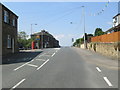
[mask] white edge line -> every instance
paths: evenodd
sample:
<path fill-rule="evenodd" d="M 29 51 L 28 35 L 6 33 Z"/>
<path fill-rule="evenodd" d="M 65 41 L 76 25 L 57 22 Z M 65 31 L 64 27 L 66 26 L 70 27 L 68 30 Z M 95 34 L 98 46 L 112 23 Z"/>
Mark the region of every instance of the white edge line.
<path fill-rule="evenodd" d="M 109 86 L 113 86 L 109 80 L 108 81 L 107 77 L 103 77 L 106 82 Z"/>
<path fill-rule="evenodd" d="M 99 71 L 97 72 L 101 72 L 100 68 L 98 67 L 95 68 Z"/>
<path fill-rule="evenodd" d="M 49 60 L 50 59 L 47 60 L 39 67 L 36 69 L 38 70 L 44 66 Z"/>
<path fill-rule="evenodd" d="M 54 53 L 53 53 L 52 57 L 56 54 Z"/>
<path fill-rule="evenodd" d="M 27 79 L 22 79 L 21 81 L 14 86 L 13 86 L 11 90 L 14 89 L 20 85 L 20 84 L 26 80 Z"/>

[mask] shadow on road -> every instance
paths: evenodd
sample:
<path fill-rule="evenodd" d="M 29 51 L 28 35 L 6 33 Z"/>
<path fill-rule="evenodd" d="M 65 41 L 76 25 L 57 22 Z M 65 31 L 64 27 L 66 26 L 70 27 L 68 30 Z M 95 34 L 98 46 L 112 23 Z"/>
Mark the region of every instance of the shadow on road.
<path fill-rule="evenodd" d="M 9 55 L 2 58 L 2 65 L 7 64 L 19 63 L 24 62 L 28 62 L 35 58 L 35 57 L 41 53 L 42 53 L 42 51 L 36 52 L 32 52 L 28 51 L 30 52 L 21 52 Z"/>

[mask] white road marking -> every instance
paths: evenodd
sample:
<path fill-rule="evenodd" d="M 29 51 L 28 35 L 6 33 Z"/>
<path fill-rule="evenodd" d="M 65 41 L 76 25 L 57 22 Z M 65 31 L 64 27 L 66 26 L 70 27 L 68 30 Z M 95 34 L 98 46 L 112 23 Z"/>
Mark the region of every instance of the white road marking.
<path fill-rule="evenodd" d="M 35 67 L 39 67 L 36 65 L 30 64 L 26 64 L 29 66 Z"/>
<path fill-rule="evenodd" d="M 106 82 L 109 86 L 113 86 L 110 81 L 109 81 L 107 77 L 103 77 Z"/>
<path fill-rule="evenodd" d="M 41 61 L 45 61 L 47 60 L 41 59 L 37 59 L 36 60 Z"/>
<path fill-rule="evenodd" d="M 51 56 L 49 55 L 42 55 L 45 56 Z"/>
<path fill-rule="evenodd" d="M 39 56 L 39 57 L 43 56 L 47 53 L 45 53 Z"/>
<path fill-rule="evenodd" d="M 52 57 L 56 54 L 54 53 L 53 53 Z"/>
<path fill-rule="evenodd" d="M 62 48 L 53 48 L 56 50 L 60 50 Z"/>
<path fill-rule="evenodd" d="M 100 68 L 98 67 L 95 68 L 99 71 L 97 72 L 101 72 Z"/>
<path fill-rule="evenodd" d="M 49 60 L 50 59 L 47 60 L 39 67 L 36 69 L 38 70 L 44 66 Z"/>
<path fill-rule="evenodd" d="M 23 82 L 27 79 L 22 79 L 21 81 L 14 86 L 13 85 L 12 89 L 9 90 L 11 90 L 15 89 L 17 87 Z"/>
<path fill-rule="evenodd" d="M 15 71 L 19 69 L 28 64 L 29 64 L 29 63 L 34 61 L 34 58 L 33 60 L 24 64 L 20 66 L 13 70 Z"/>

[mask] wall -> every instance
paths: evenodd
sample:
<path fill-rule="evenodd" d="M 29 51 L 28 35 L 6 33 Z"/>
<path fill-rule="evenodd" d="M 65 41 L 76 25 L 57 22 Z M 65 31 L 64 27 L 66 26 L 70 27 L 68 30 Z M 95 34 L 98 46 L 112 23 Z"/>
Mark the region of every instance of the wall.
<path fill-rule="evenodd" d="M 87 45 L 89 50 L 91 50 L 102 54 L 103 55 L 107 56 L 113 59 L 119 59 L 120 61 L 120 56 L 118 55 L 120 52 L 120 42 L 118 43 L 88 43 Z"/>
<path fill-rule="evenodd" d="M 2 5 L 0 3 L 0 60 L 2 56 Z"/>
<path fill-rule="evenodd" d="M 2 90 L 2 64 L 1 66 L 2 62 L 2 7 L 0 3 L 0 90 Z"/>
<path fill-rule="evenodd" d="M 119 32 L 115 32 L 108 34 L 103 35 L 94 37 L 91 38 L 91 42 L 102 42 L 107 43 L 116 42 L 120 41 L 120 30 Z"/>

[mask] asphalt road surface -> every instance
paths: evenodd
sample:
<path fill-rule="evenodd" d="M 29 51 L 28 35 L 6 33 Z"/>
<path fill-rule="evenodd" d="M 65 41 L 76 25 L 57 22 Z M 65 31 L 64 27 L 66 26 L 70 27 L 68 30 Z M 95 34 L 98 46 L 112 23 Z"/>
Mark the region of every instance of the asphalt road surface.
<path fill-rule="evenodd" d="M 3 77 L 2 84 L 3 88 L 11 88 L 11 90 L 15 89 L 16 88 L 118 88 L 118 64 L 117 60 L 112 60 L 94 52 L 92 52 L 87 50 L 71 47 L 63 47 L 65 48 L 60 48 L 46 49 L 42 50 L 42 52 L 38 54 L 32 58 L 32 52 L 31 55 L 27 58 L 20 58 L 27 62 L 22 62 L 6 64 L 2 65 L 2 79 Z M 41 50 L 37 50 L 36 52 L 41 51 Z M 16 59 L 17 61 L 20 57 Z"/>

